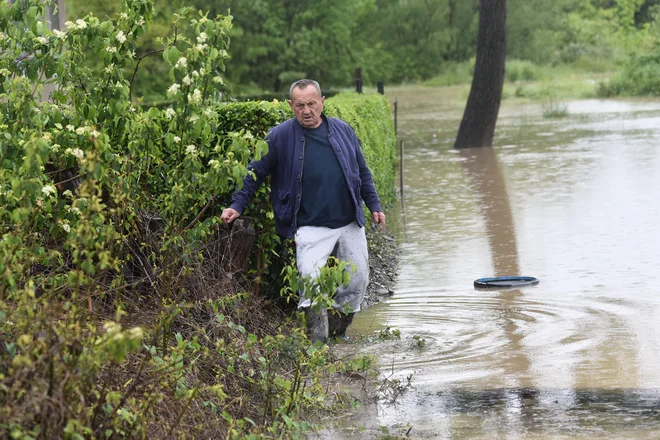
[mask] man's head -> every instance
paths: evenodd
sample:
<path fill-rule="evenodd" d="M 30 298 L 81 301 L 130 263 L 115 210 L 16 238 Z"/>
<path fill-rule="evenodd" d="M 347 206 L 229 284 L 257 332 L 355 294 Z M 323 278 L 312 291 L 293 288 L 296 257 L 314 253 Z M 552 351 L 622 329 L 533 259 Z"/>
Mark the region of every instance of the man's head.
<path fill-rule="evenodd" d="M 296 118 L 301 125 L 306 128 L 317 128 L 322 122 L 322 114 L 324 107 L 325 98 L 321 94 L 320 86 L 315 80 L 303 79 L 293 83 L 290 88 L 290 97 L 289 104 Z"/>

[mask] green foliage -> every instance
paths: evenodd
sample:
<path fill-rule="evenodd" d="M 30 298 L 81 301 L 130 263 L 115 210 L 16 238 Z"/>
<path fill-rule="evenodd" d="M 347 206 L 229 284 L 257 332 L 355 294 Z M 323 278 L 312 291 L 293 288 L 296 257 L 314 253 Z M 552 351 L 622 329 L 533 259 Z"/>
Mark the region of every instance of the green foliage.
<path fill-rule="evenodd" d="M 542 114 L 544 118 L 549 119 L 558 119 L 566 117 L 569 114 L 567 105 L 565 102 L 559 101 L 555 99 L 549 98 L 544 101 L 542 105 Z"/>
<path fill-rule="evenodd" d="M 114 18 L 103 21 L 91 15 L 68 22 L 65 30 L 50 30 L 43 18 L 48 1 L 0 2 L 0 205 L 0 335 L 0 431 L 14 438 L 157 438 L 201 436 L 206 438 L 287 437 L 298 435 L 309 427 L 299 416 L 312 408 L 329 409 L 321 383 L 324 375 L 353 366 L 333 363 L 326 349 L 311 347 L 302 332 L 264 315 L 260 298 L 243 292 L 222 270 L 231 243 L 212 208 L 213 203 L 226 201 L 246 174 L 249 160 L 266 152 L 263 132 L 289 115 L 285 103 L 226 104 L 217 100 L 225 92 L 223 76 L 232 20 L 183 9 L 172 17 L 178 28 L 145 58 L 135 54 L 156 11 L 151 0 L 125 0 Z M 136 78 L 148 57 L 160 57 L 168 71 L 167 103 L 159 107 L 143 107 L 134 103 Z M 255 208 L 259 237 L 254 278 L 268 273 L 277 241 L 267 203 L 267 189 L 262 189 Z M 383 98 L 370 112 L 387 122 L 371 121 L 382 129 L 392 122 Z"/>
<path fill-rule="evenodd" d="M 599 96 L 607 97 L 612 96 L 660 96 L 660 49 L 649 54 L 633 57 L 620 73 L 615 76 L 608 81 L 600 82 L 598 90 Z"/>
<path fill-rule="evenodd" d="M 512 60 L 507 60 L 506 65 L 505 77 L 507 81 L 515 82 L 518 81 L 532 81 L 539 80 L 542 76 L 542 69 L 539 67 L 528 61 Z"/>
<path fill-rule="evenodd" d="M 443 67 L 438 75 L 424 82 L 424 85 L 429 86 L 449 86 L 461 84 L 469 84 L 472 80 L 473 73 L 474 73 L 475 60 L 473 57 L 470 61 L 457 63 L 448 64 Z"/>
<path fill-rule="evenodd" d="M 255 96 L 268 92 L 283 92 L 292 81 L 307 76 L 316 79 L 327 89 L 339 89 L 352 86 L 354 69 L 360 66 L 366 86 L 383 80 L 387 84 L 426 81 L 442 86 L 469 82 L 472 68 L 470 60 L 475 56 L 478 18 L 477 2 L 450 0 L 412 0 L 404 2 L 393 0 L 357 0 L 349 2 L 308 1 L 256 2 L 249 0 L 203 0 L 181 1 L 155 0 L 155 10 L 150 19 L 152 24 L 134 48 L 136 59 L 162 46 L 161 40 L 175 32 L 192 37 L 172 19 L 183 4 L 210 11 L 210 16 L 232 13 L 234 26 L 230 29 L 233 51 L 231 59 L 224 60 L 228 68 L 224 78 L 232 94 Z M 533 63 L 538 66 L 567 64 L 585 68 L 592 64 L 601 71 L 629 53 L 642 54 L 652 49 L 660 36 L 660 0 L 510 0 L 507 5 L 507 50 L 509 58 Z M 134 96 L 148 103 L 166 100 L 164 91 L 169 84 L 169 67 L 160 57 L 143 58 L 140 70 L 133 82 Z M 97 0 L 67 0 L 67 13 L 72 21 L 91 12 L 100 17 L 112 17 L 118 13 L 120 3 Z M 85 63 L 97 73 L 104 66 L 91 55 L 93 48 L 81 47 L 88 52 Z"/>

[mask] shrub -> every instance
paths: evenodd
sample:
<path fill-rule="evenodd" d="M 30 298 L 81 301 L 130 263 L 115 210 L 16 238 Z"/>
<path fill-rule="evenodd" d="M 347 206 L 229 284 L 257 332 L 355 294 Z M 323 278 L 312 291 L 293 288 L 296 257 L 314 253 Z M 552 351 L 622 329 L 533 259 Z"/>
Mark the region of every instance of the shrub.
<path fill-rule="evenodd" d="M 42 18 L 49 1 L 0 2 L 0 121 L 2 141 L 0 155 L 0 315 L 0 433 L 11 438 L 93 438 L 193 436 L 235 438 L 251 435 L 291 436 L 308 428 L 299 415 L 310 408 L 327 409 L 329 400 L 320 384 L 323 376 L 354 365 L 333 362 L 324 347 L 311 346 L 302 332 L 263 305 L 263 298 L 249 293 L 249 280 L 231 278 L 224 271 L 234 235 L 219 224 L 213 205 L 227 200 L 246 173 L 247 162 L 267 150 L 262 133 L 289 115 L 284 103 L 226 104 L 215 100 L 223 91 L 223 73 L 231 21 L 224 16 L 213 19 L 185 8 L 174 19 L 180 32 L 164 39 L 162 48 L 141 55 L 134 52 L 154 13 L 152 0 L 123 0 L 121 15 L 104 22 L 90 15 L 67 24 L 67 30 L 50 30 Z M 142 58 L 161 55 L 169 67 L 168 104 L 143 109 L 132 100 L 133 79 Z M 279 239 L 274 233 L 265 187 L 253 205 L 258 237 L 254 278 L 266 274 Z M 89 47 L 102 65 L 97 71 L 85 64 L 83 47 Z M 369 110 L 379 117 L 387 116 L 384 109 Z M 382 147 L 366 141 L 365 151 Z M 51 93 L 45 102 L 40 98 L 50 87 Z M 373 124 L 382 129 L 391 119 Z"/>
<path fill-rule="evenodd" d="M 629 96 L 660 96 L 660 50 L 657 50 L 649 54 L 633 56 L 628 63 L 624 66 L 623 70 L 608 81 L 600 82 L 598 89 L 598 95 L 603 97 L 620 95 Z"/>
<path fill-rule="evenodd" d="M 507 60 L 505 73 L 506 77 L 506 80 L 513 82 L 520 81 L 533 81 L 541 79 L 542 75 L 541 68 L 540 68 L 531 62 L 518 60 Z"/>

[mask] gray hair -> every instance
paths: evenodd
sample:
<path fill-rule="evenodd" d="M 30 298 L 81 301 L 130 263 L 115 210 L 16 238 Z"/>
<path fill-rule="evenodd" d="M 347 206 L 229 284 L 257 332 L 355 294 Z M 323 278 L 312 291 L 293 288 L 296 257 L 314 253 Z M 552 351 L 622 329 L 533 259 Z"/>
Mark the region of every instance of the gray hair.
<path fill-rule="evenodd" d="M 310 85 L 314 87 L 317 91 L 319 94 L 319 96 L 322 96 L 320 86 L 318 82 L 314 80 L 306 79 L 302 79 L 297 81 L 296 81 L 291 85 L 290 90 L 290 98 L 292 93 L 295 88 L 299 88 L 303 89 Z"/>

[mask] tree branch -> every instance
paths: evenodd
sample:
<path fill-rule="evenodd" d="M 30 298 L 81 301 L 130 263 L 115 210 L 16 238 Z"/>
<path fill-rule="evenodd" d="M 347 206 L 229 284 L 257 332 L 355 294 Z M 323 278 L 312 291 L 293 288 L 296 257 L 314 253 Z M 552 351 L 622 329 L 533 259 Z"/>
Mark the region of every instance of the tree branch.
<path fill-rule="evenodd" d="M 216 196 L 214 195 L 196 217 L 189 225 L 184 228 L 182 232 L 185 232 L 192 228 L 200 219 L 205 212 L 206 212 L 213 202 L 215 200 Z"/>
<path fill-rule="evenodd" d="M 129 99 L 132 103 L 132 97 L 133 83 L 135 78 L 141 61 L 148 56 L 159 53 L 163 52 L 167 48 L 171 47 L 176 44 L 178 37 L 178 28 L 173 23 L 174 31 L 175 29 L 174 39 L 170 45 L 165 48 L 150 51 L 145 54 L 139 58 L 136 65 L 130 81 L 129 90 Z"/>

